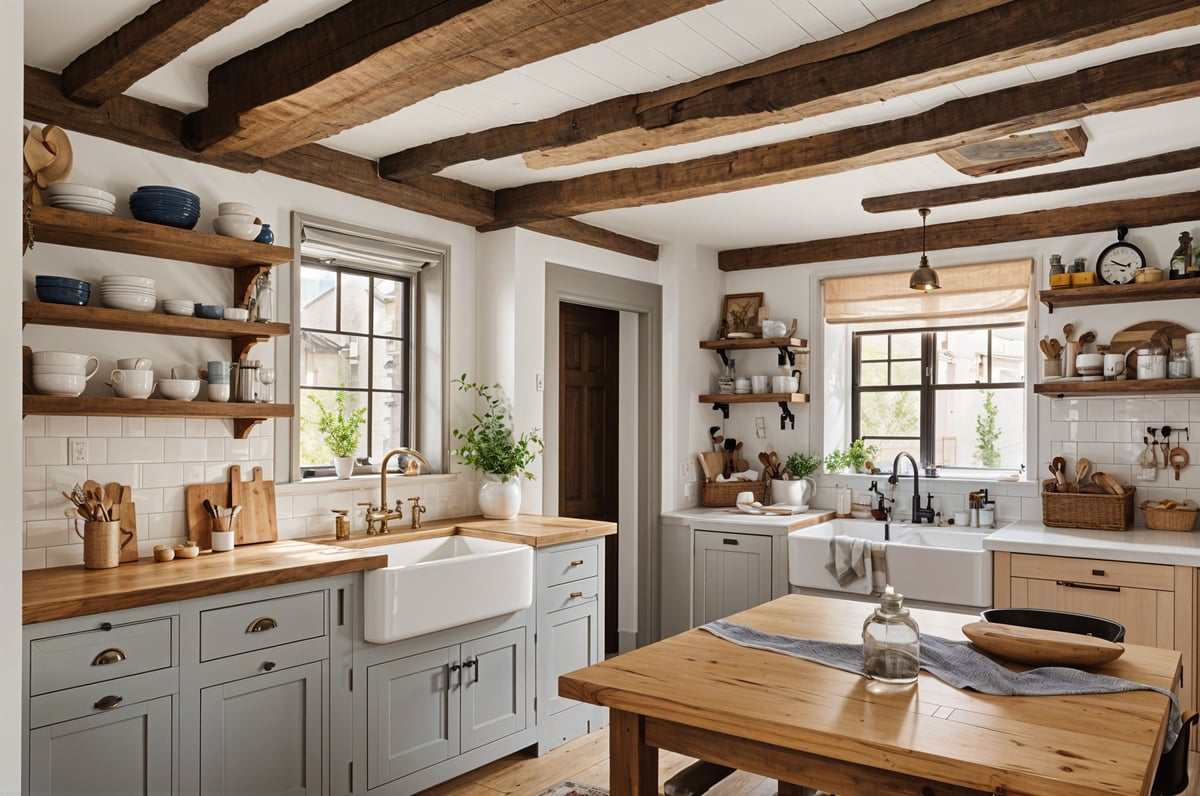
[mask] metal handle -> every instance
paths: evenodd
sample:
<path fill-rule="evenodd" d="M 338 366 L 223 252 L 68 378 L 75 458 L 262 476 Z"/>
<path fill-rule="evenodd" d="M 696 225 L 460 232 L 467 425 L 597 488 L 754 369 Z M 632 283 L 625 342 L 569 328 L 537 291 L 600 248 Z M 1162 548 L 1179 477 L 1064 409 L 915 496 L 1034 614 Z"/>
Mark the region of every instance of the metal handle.
<path fill-rule="evenodd" d="M 278 627 L 277 621 L 269 617 L 262 617 L 253 621 L 246 629 L 245 633 L 255 633 L 269 631 Z"/>
<path fill-rule="evenodd" d="M 570 599 L 577 599 L 583 596 L 582 591 L 570 592 Z"/>
<path fill-rule="evenodd" d="M 739 544 L 739 540 L 730 538 L 726 538 L 722 540 L 723 544 L 727 545 L 731 545 L 735 546 Z"/>
<path fill-rule="evenodd" d="M 447 688 L 451 688 L 449 673 L 458 673 L 461 669 L 461 665 L 457 662 L 448 664 Z M 459 681 L 456 685 L 461 685 L 461 673 L 459 676 Z"/>
<path fill-rule="evenodd" d="M 1059 580 L 1055 584 L 1069 588 L 1074 588 L 1114 592 L 1121 592 L 1121 586 L 1111 586 L 1090 584 L 1086 584 Z"/>
<path fill-rule="evenodd" d="M 98 710 L 110 710 L 120 705 L 124 698 L 113 694 L 102 698 L 94 704 L 94 708 Z"/>
<path fill-rule="evenodd" d="M 570 566 L 573 567 L 580 566 L 584 564 L 584 560 L 574 560 L 570 562 Z"/>
<path fill-rule="evenodd" d="M 118 648 L 110 648 L 102 651 L 95 656 L 91 665 L 96 666 L 114 664 L 124 661 L 127 657 L 123 651 Z"/>
<path fill-rule="evenodd" d="M 262 666 L 263 670 L 269 672 L 276 668 L 276 663 L 272 661 L 265 661 Z"/>
<path fill-rule="evenodd" d="M 471 659 L 463 663 L 463 668 L 474 669 L 474 676 L 472 682 L 477 683 L 479 682 L 479 675 L 480 667 L 478 659 Z"/>

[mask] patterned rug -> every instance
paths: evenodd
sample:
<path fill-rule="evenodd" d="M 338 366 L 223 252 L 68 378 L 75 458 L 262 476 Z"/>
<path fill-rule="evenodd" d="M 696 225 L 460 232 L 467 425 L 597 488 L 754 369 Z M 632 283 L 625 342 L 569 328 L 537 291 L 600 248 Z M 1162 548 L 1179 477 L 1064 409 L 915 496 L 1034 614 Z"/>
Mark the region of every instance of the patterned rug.
<path fill-rule="evenodd" d="M 609 791 L 605 789 L 573 782 L 568 780 L 559 783 L 552 787 L 541 792 L 538 796 L 608 796 Z"/>

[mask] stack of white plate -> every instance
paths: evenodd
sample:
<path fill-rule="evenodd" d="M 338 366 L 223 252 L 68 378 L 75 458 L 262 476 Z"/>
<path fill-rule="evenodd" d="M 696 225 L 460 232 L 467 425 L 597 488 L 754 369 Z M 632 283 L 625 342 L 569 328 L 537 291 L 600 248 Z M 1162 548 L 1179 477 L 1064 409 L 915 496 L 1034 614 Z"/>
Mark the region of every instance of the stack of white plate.
<path fill-rule="evenodd" d="M 115 207 L 115 196 L 100 189 L 80 184 L 66 183 L 55 183 L 48 186 L 44 192 L 47 203 L 53 207 L 106 215 L 113 215 Z"/>
<path fill-rule="evenodd" d="M 119 275 L 121 276 L 104 276 L 101 281 L 100 292 L 101 303 L 106 307 L 118 309 L 147 312 L 153 311 L 156 305 L 155 279 L 137 276 Z"/>
<path fill-rule="evenodd" d="M 196 302 L 189 299 L 162 299 L 162 308 L 165 313 L 180 316 L 193 316 Z"/>

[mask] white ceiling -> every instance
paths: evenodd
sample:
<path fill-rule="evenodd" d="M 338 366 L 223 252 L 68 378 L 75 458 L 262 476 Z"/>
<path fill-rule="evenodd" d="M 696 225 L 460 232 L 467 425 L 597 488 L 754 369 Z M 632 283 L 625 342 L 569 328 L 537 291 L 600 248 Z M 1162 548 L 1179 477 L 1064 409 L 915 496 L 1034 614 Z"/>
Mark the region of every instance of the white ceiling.
<path fill-rule="evenodd" d="M 750 62 L 810 41 L 831 37 L 920 4 L 917 0 L 722 0 L 704 8 L 473 84 L 448 90 L 383 119 L 342 133 L 322 144 L 371 159 L 408 147 L 495 126 L 539 119 L 624 94 L 653 90 Z M 859 204 L 864 196 L 961 184 L 973 181 L 932 156 L 797 182 L 673 203 L 588 214 L 580 220 L 648 240 L 690 242 L 721 249 L 813 239 L 917 225 L 915 212 L 868 215 Z M 456 165 L 442 174 L 491 189 L 621 168 L 677 161 L 917 114 L 949 100 L 1070 73 L 1088 66 L 1165 48 L 1200 43 L 1200 27 L 1191 27 L 1066 58 L 950 84 L 908 96 L 742 134 L 572 166 L 532 171 L 520 157 Z M 206 72 L 229 58 L 341 6 L 343 0 L 272 0 L 133 86 L 129 95 L 186 112 L 207 104 Z M 153 4 L 151 0 L 25 0 L 25 63 L 57 73 L 80 53 Z M 1100 165 L 1199 145 L 1199 99 L 1138 111 L 1100 115 L 1081 120 L 1090 141 L 1086 157 L 1043 168 L 1047 171 Z M 1200 173 L 1186 172 L 1079 190 L 1004 199 L 938 209 L 930 223 L 1053 207 L 1192 190 Z"/>

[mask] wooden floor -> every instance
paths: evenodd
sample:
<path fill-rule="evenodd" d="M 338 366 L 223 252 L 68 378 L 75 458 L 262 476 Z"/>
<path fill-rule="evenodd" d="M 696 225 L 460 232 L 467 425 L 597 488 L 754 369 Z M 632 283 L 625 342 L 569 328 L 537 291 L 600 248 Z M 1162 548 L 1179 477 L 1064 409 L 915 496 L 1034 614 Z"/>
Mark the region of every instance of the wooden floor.
<path fill-rule="evenodd" d="M 421 792 L 418 796 L 499 796 L 506 793 L 515 796 L 533 796 L 563 780 L 571 780 L 584 784 L 607 788 L 609 783 L 608 768 L 608 731 L 601 730 L 567 743 L 541 758 L 518 753 L 507 757 L 430 789 Z M 776 796 L 776 782 L 760 776 L 739 771 L 727 778 L 707 792 L 709 796 Z M 661 751 L 659 765 L 660 785 L 694 760 L 674 753 Z M 1184 796 L 1200 796 L 1200 756 L 1192 752 L 1189 763 L 1190 781 Z"/>

